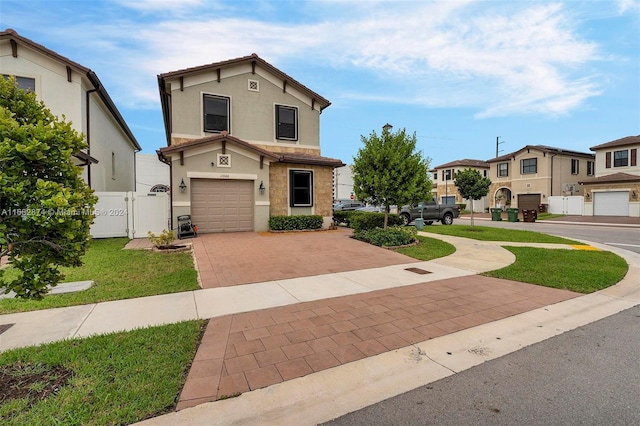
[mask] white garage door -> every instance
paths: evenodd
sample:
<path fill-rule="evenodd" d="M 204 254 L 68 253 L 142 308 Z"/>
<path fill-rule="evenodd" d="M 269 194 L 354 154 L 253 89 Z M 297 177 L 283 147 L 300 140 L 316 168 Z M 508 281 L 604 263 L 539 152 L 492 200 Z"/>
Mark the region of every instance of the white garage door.
<path fill-rule="evenodd" d="M 198 232 L 208 233 L 213 232 L 228 232 L 253 231 L 253 214 L 254 210 L 253 203 L 253 181 L 239 180 L 195 179 L 191 179 L 191 209 L 192 223 L 198 226 Z"/>
<path fill-rule="evenodd" d="M 629 195 L 628 191 L 615 191 L 611 192 L 593 192 L 594 214 L 596 216 L 629 216 Z"/>

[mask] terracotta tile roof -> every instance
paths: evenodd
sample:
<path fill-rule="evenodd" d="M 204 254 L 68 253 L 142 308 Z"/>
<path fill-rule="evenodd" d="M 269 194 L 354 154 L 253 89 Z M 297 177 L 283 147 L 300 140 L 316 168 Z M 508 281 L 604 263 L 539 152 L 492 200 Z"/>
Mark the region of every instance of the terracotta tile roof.
<path fill-rule="evenodd" d="M 586 179 L 578 183 L 582 184 L 587 184 L 610 183 L 635 182 L 640 182 L 640 175 L 634 175 L 626 173 L 617 173 L 609 175 L 602 176 L 595 178 Z"/>
<path fill-rule="evenodd" d="M 589 149 L 593 151 L 600 149 L 603 149 L 615 147 L 632 145 L 636 144 L 640 144 L 640 135 L 636 136 L 629 136 L 609 142 L 594 146 Z"/>
<path fill-rule="evenodd" d="M 547 146 L 543 145 L 526 145 L 526 146 L 514 152 L 497 157 L 487 160 L 488 163 L 493 163 L 495 162 L 507 160 L 519 153 L 527 149 L 534 149 L 543 152 L 554 154 L 562 154 L 567 155 L 584 157 L 591 158 L 595 158 L 595 155 L 591 153 L 582 152 L 560 148 Z"/>
<path fill-rule="evenodd" d="M 434 170 L 437 169 L 460 166 L 461 167 L 472 167 L 489 168 L 490 166 L 488 162 L 483 160 L 467 159 L 463 159 L 461 160 L 457 160 L 447 163 L 434 167 Z"/>
<path fill-rule="evenodd" d="M 222 133 L 202 138 L 196 139 L 183 143 L 161 148 L 159 152 L 163 154 L 169 154 L 182 151 L 196 147 L 217 142 L 230 142 L 237 145 L 256 152 L 262 155 L 270 157 L 277 160 L 279 156 L 273 152 L 262 149 L 252 144 L 230 135 L 226 132 L 222 132 Z"/>
<path fill-rule="evenodd" d="M 292 163 L 315 165 L 323 165 L 335 167 L 340 167 L 345 165 L 341 160 L 317 155 L 298 153 L 277 153 L 260 148 L 248 142 L 227 134 L 227 131 L 220 134 L 215 135 L 193 140 L 179 144 L 161 148 L 157 153 L 161 161 L 166 162 L 165 154 L 170 154 L 186 150 L 205 145 L 216 143 L 229 142 L 270 158 L 275 162 Z"/>
<path fill-rule="evenodd" d="M 177 77 L 181 77 L 196 74 L 207 72 L 217 69 L 222 69 L 232 67 L 241 64 L 254 62 L 260 66 L 289 84 L 293 86 L 313 99 L 320 105 L 321 110 L 329 106 L 332 103 L 296 80 L 259 57 L 256 53 L 252 53 L 251 55 L 194 67 L 179 70 L 165 73 L 158 75 L 159 81 Z"/>
<path fill-rule="evenodd" d="M 281 156 L 280 161 L 286 163 L 291 163 L 324 165 L 336 167 L 341 167 L 346 165 L 342 161 L 338 159 L 320 156 L 315 156 L 310 154 L 294 153 L 282 153 Z"/>
<path fill-rule="evenodd" d="M 18 46 L 21 44 L 30 48 L 44 55 L 73 69 L 77 72 L 86 76 L 89 81 L 97 91 L 98 94 L 114 117 L 124 132 L 131 141 L 137 150 L 141 150 L 141 147 L 107 92 L 95 72 L 49 49 L 42 45 L 20 35 L 14 29 L 7 29 L 0 32 L 0 40 L 7 39 Z"/>

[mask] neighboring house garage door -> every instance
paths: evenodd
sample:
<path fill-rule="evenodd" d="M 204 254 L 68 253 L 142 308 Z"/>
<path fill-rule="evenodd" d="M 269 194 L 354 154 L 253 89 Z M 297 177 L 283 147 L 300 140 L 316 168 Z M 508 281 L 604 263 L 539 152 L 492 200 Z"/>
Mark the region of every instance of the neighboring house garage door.
<path fill-rule="evenodd" d="M 629 195 L 628 191 L 614 191 L 610 192 L 593 192 L 594 216 L 629 216 Z"/>
<path fill-rule="evenodd" d="M 523 194 L 518 196 L 518 207 L 521 211 L 524 210 L 538 210 L 540 202 L 540 194 Z"/>
<path fill-rule="evenodd" d="M 198 232 L 222 232 L 253 231 L 253 181 L 244 180 L 191 179 L 191 209 L 192 223 L 198 227 Z"/>

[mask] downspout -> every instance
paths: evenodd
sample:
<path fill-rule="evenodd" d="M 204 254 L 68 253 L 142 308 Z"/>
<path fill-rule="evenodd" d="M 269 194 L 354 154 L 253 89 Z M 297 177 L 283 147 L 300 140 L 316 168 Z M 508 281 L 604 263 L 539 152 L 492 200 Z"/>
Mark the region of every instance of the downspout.
<path fill-rule="evenodd" d="M 551 166 L 550 185 L 550 195 L 548 196 L 553 196 L 553 186 L 554 168 L 554 157 L 559 154 L 555 153 L 551 155 Z"/>
<path fill-rule="evenodd" d="M 90 147 L 91 149 L 90 136 L 91 132 L 90 131 L 90 94 L 99 90 L 97 88 L 86 91 L 86 100 L 85 98 L 86 106 L 86 138 L 88 147 L 87 148 L 87 156 L 91 154 Z M 91 182 L 91 162 L 87 166 L 87 175 L 88 185 L 90 188 L 92 187 Z"/>

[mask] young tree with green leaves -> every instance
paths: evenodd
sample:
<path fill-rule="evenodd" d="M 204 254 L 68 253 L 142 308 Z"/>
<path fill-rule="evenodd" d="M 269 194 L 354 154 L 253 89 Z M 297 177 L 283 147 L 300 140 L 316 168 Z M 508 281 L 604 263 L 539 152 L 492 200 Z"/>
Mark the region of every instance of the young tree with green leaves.
<path fill-rule="evenodd" d="M 432 184 L 428 174 L 430 159 L 422 157 L 421 153 L 415 151 L 417 141 L 416 134 L 409 136 L 404 129 L 392 133 L 388 128 L 384 128 L 380 136 L 374 131 L 367 137 L 361 136 L 363 146 L 354 158 L 352 167 L 354 184 L 354 191 L 357 198 L 374 204 L 385 206 L 384 230 L 386 229 L 391 205 L 402 205 L 431 199 L 431 190 Z"/>
<path fill-rule="evenodd" d="M 58 266 L 79 266 L 89 240 L 89 229 L 93 219 L 93 207 L 98 200 L 81 176 L 81 170 L 73 161 L 73 155 L 87 146 L 83 136 L 73 129 L 70 123 L 56 117 L 37 99 L 35 94 L 20 89 L 13 78 L 0 78 L 0 256 L 8 256 L 10 263 L 18 272 L 18 277 L 9 280 L 3 277 L 3 270 L 0 270 L 0 289 L 4 288 L 6 292 L 13 291 L 21 298 L 41 299 L 48 291 L 47 286 L 55 286 L 63 277 Z"/>
<path fill-rule="evenodd" d="M 462 198 L 468 200 L 479 200 L 488 194 L 490 186 L 492 182 L 489 178 L 483 177 L 477 169 L 466 168 L 463 170 L 457 171 L 454 176 L 454 182 Z M 471 226 L 474 227 L 473 208 L 473 201 L 471 201 Z"/>

